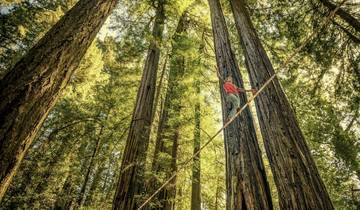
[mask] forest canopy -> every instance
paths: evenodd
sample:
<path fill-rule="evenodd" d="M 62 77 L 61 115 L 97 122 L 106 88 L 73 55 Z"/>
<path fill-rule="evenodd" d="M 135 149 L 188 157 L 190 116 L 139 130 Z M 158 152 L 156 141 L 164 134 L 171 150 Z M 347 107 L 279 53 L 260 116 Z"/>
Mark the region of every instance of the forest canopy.
<path fill-rule="evenodd" d="M 282 0 L 132 0 L 0 0 L 0 209 L 150 209 L 173 210 L 228 209 L 360 209 L 360 2 L 356 0 L 306 0 L 302 1 Z M 229 75 L 236 92 L 230 92 L 225 88 Z M 230 99 L 230 94 L 236 95 L 237 99 Z"/>

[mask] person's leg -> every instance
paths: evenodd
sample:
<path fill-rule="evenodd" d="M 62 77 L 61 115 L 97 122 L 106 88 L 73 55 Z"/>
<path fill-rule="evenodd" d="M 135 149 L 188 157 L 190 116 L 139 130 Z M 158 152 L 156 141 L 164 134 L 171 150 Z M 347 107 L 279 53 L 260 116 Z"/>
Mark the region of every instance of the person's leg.
<path fill-rule="evenodd" d="M 231 102 L 231 108 L 228 115 L 227 121 L 228 121 L 235 116 L 240 105 L 240 100 L 237 94 L 228 94 L 227 100 L 230 104 Z M 233 155 L 237 155 L 239 153 L 239 149 L 237 144 L 236 142 L 236 138 L 230 138 L 230 146 L 229 148 L 231 152 Z"/>
<path fill-rule="evenodd" d="M 227 94 L 226 101 L 227 99 L 227 102 L 231 104 L 231 109 L 229 111 L 228 115 L 228 119 L 232 118 L 234 115 L 235 117 L 236 111 L 239 105 L 239 101 L 237 96 L 233 94 Z"/>
<path fill-rule="evenodd" d="M 234 101 L 235 99 L 234 104 L 236 112 L 238 112 L 238 110 L 240 107 L 240 100 L 239 95 L 235 94 L 237 95 L 234 95 L 235 97 Z"/>

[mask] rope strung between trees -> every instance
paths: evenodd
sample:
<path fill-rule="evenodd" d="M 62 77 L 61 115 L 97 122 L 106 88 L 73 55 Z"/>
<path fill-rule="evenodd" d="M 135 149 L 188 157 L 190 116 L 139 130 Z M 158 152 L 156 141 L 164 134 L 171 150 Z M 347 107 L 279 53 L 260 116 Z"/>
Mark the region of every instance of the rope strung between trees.
<path fill-rule="evenodd" d="M 259 94 L 275 79 L 277 74 L 276 73 L 270 77 L 252 97 L 248 100 L 246 104 L 242 106 L 240 110 L 227 122 L 202 146 L 200 148 L 197 152 L 193 154 L 193 156 L 183 163 L 183 167 L 182 167 L 175 172 L 170 177 L 136 210 L 141 210 L 148 203 L 168 184 L 170 183 L 173 178 L 177 175 L 177 173 L 183 169 L 185 169 L 187 164 L 191 162 L 201 151 L 202 150 L 214 140 L 218 135 L 242 113 Z M 300 50 L 306 46 L 311 39 L 318 35 L 318 34 L 322 28 L 326 27 L 339 9 L 347 0 L 343 0 L 327 17 L 323 22 L 322 25 L 319 30 L 314 31 L 309 37 L 305 39 L 301 46 L 298 47 L 285 61 L 281 66 L 280 69 L 282 69 L 286 67 Z"/>

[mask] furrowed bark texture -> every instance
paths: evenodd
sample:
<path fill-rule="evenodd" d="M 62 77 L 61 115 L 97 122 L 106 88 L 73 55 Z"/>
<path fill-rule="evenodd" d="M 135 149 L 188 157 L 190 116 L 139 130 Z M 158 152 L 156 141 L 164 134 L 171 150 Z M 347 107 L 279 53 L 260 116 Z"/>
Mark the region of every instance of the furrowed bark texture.
<path fill-rule="evenodd" d="M 144 186 L 144 171 L 146 155 L 148 146 L 151 128 L 151 124 L 154 110 L 153 107 L 156 85 L 157 72 L 160 54 L 160 44 L 162 39 L 163 27 L 165 19 L 164 6 L 166 0 L 161 0 L 157 6 L 155 20 L 152 33 L 153 39 L 150 44 L 146 59 L 140 87 L 138 91 L 136 103 L 131 123 L 120 170 L 122 172 L 119 178 L 112 208 L 118 210 L 125 210 L 137 209 L 140 199 L 134 198 L 142 195 L 145 191 Z"/>
<path fill-rule="evenodd" d="M 152 172 L 158 176 L 164 176 L 166 179 L 170 177 L 176 169 L 177 148 L 179 135 L 180 123 L 178 118 L 180 114 L 182 93 L 183 91 L 180 82 L 185 72 L 185 58 L 181 55 L 181 51 L 185 50 L 182 42 L 185 37 L 184 32 L 185 34 L 188 27 L 188 21 L 187 12 L 185 12 L 180 18 L 173 40 L 172 52 L 171 53 L 169 78 L 163 111 L 162 111 L 158 129 L 152 166 Z M 157 197 L 159 204 L 160 205 L 152 209 L 161 209 L 166 210 L 174 209 L 175 204 L 174 200 L 176 195 L 176 178 L 174 178 L 168 186 L 160 191 Z M 163 183 L 154 178 L 151 184 L 152 186 L 150 192 L 153 193 Z"/>
<path fill-rule="evenodd" d="M 249 209 L 272 209 L 272 205 L 270 192 L 261 156 L 261 152 L 258 145 L 255 130 L 251 113 L 249 108 L 246 108 L 243 113 L 239 116 L 224 130 L 226 162 L 226 176 L 227 196 L 226 205 L 228 210 Z M 217 65 L 221 76 L 225 78 L 231 74 L 235 84 L 239 87 L 243 88 L 243 82 L 239 70 L 235 56 L 231 48 L 229 37 L 224 17 L 218 0 L 208 0 L 210 6 L 212 26 Z M 220 89 L 224 123 L 228 112 L 226 104 L 225 95 L 223 88 L 223 81 L 220 79 Z M 241 106 L 247 101 L 246 95 L 242 92 L 240 96 Z M 239 154 L 233 153 L 235 147 L 239 150 Z"/>
<path fill-rule="evenodd" d="M 360 22 L 354 17 L 351 14 L 344 10 L 340 8 L 340 10 L 339 8 L 335 14 L 345 21 L 348 24 L 358 32 L 360 33 Z M 331 11 L 335 10 L 337 6 L 338 5 L 336 5 L 332 3 L 328 0 L 319 0 L 321 3 Z"/>
<path fill-rule="evenodd" d="M 30 50 L 28 54 L 17 63 L 12 70 L 8 72 L 0 82 L 0 201 L 3 196 L 32 141 L 55 103 L 60 93 L 64 89 L 73 73 L 78 66 L 87 49 L 90 45 L 106 19 L 116 5 L 116 0 L 81 0 Z"/>
<path fill-rule="evenodd" d="M 200 180 L 201 176 L 200 159 L 200 153 L 193 158 L 192 179 L 192 184 L 191 205 L 191 210 L 201 210 L 201 184 Z M 194 118 L 195 118 L 194 140 L 194 150 L 193 154 L 197 153 L 200 149 L 201 145 L 201 139 L 200 124 L 201 116 L 200 103 L 198 100 L 195 105 L 195 114 Z M 200 98 L 200 85 L 198 81 L 195 82 L 196 93 Z"/>
<path fill-rule="evenodd" d="M 299 127 L 294 113 L 284 93 L 278 80 L 275 78 L 259 95 L 256 99 L 256 106 L 261 130 L 264 140 L 266 150 L 279 194 L 280 209 L 334 209 L 327 192 L 318 172 L 302 133 Z M 248 71 L 249 71 L 252 86 L 258 88 L 263 84 L 275 73 L 271 64 L 251 22 L 249 15 L 246 10 L 245 4 L 243 0 L 230 0 L 236 23 L 236 26 L 241 39 Z"/>

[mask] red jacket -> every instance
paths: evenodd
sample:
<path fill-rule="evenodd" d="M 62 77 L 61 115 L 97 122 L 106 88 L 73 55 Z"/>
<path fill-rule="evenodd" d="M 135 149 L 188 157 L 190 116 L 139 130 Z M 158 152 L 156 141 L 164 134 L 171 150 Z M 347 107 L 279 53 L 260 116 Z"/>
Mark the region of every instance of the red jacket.
<path fill-rule="evenodd" d="M 235 93 L 233 94 L 238 94 L 240 92 L 238 88 L 233 84 L 230 82 L 225 82 L 223 86 L 224 89 L 227 94 L 231 94 Z"/>

